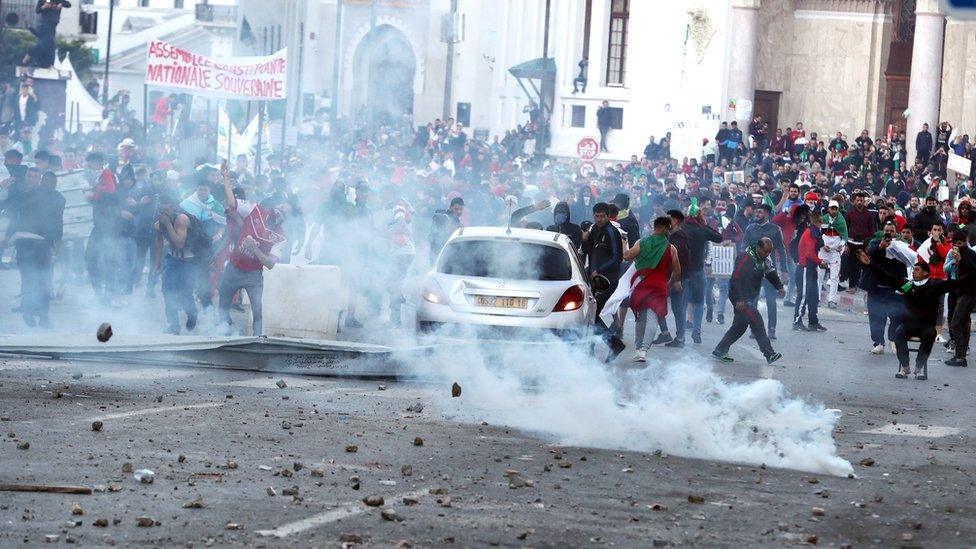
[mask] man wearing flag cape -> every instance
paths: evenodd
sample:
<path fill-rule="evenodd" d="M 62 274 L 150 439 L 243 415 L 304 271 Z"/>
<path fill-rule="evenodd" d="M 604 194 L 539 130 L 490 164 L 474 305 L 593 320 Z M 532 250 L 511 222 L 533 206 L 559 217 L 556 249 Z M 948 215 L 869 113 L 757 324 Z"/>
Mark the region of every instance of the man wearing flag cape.
<path fill-rule="evenodd" d="M 671 220 L 667 217 L 657 217 L 653 224 L 653 234 L 643 237 L 623 253 L 624 261 L 634 261 L 621 279 L 628 284 L 619 284 L 602 311 L 601 316 L 608 324 L 628 296 L 630 305 L 636 316 L 635 345 L 636 350 L 633 360 L 637 362 L 646 362 L 648 347 L 656 336 L 654 332 L 658 327 L 660 321 L 667 316 L 669 288 L 680 290 L 681 267 L 675 247 L 669 243 L 667 236 L 671 228 Z M 651 313 L 655 314 L 655 318 L 648 318 Z"/>

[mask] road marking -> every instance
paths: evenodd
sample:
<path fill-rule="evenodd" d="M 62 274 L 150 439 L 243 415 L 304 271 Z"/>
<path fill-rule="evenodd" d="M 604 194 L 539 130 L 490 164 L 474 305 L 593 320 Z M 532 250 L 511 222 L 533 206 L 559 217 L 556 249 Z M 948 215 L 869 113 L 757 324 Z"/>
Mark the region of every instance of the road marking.
<path fill-rule="evenodd" d="M 99 416 L 91 418 L 91 422 L 98 420 L 103 421 L 113 419 L 118 419 L 144 415 L 174 411 L 179 411 L 193 409 L 197 409 L 214 408 L 224 406 L 225 403 L 219 402 L 215 403 L 210 403 L 187 405 L 179 405 L 142 409 Z"/>
<path fill-rule="evenodd" d="M 900 424 L 889 424 L 869 430 L 857 431 L 861 434 L 870 434 L 893 435 L 911 436 L 931 438 L 939 438 L 959 434 L 961 429 L 952 427 L 942 426 L 929 426 L 913 424 Z"/>
<path fill-rule="evenodd" d="M 338 521 L 345 518 L 369 512 L 372 508 L 360 501 L 342 504 L 339 508 L 317 514 L 301 520 L 293 522 L 268 530 L 256 530 L 256 535 L 263 537 L 270 537 L 283 538 Z M 390 500 L 399 500 L 406 497 L 418 497 L 429 492 L 426 488 L 398 495 L 394 495 Z"/>

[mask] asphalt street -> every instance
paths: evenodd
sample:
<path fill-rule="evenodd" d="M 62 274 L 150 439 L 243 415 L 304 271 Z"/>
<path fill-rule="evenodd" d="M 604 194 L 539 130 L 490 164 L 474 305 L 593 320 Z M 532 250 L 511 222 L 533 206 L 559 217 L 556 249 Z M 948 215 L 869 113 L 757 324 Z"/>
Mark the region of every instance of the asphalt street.
<path fill-rule="evenodd" d="M 713 364 L 707 356 L 726 327 L 706 323 L 703 344 L 680 349 L 652 348 L 650 368 L 666 368 L 678 358 L 706 362 L 730 382 L 745 383 L 763 378 L 779 379 L 791 394 L 839 411 L 834 435 L 839 455 L 853 463 L 855 478 L 667 455 L 560 445 L 550 436 L 477 421 L 459 421 L 451 413 L 452 386 L 441 382 L 307 378 L 240 371 L 0 358 L 0 484 L 72 485 L 94 488 L 92 495 L 4 492 L 0 498 L 0 545 L 42 544 L 198 546 L 337 547 L 343 544 L 437 546 L 778 546 L 800 544 L 835 546 L 972 547 L 976 541 L 974 490 L 974 371 L 942 366 L 943 351 L 932 354 L 928 381 L 896 380 L 893 354 L 870 355 L 866 317 L 860 312 L 822 311 L 827 333 L 792 332 L 783 309 L 776 348 L 786 356 L 770 367 L 747 336 L 733 348 L 734 364 Z M 139 483 L 130 471 L 153 470 L 154 483 Z M 629 348 L 611 368 L 634 369 Z"/>

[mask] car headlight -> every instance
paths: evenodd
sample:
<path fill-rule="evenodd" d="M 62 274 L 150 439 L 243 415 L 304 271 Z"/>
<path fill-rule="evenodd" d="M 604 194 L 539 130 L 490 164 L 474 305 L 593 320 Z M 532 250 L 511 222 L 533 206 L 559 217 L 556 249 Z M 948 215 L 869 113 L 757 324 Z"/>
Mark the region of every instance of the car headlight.
<path fill-rule="evenodd" d="M 447 299 L 446 297 L 435 282 L 431 281 L 423 288 L 422 296 L 425 301 L 436 304 L 447 304 Z"/>

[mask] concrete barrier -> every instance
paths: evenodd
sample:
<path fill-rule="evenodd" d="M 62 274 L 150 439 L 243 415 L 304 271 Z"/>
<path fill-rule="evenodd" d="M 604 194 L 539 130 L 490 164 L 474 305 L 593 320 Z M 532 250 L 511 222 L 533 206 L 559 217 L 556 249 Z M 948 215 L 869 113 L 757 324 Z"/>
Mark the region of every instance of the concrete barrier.
<path fill-rule="evenodd" d="M 280 264 L 264 272 L 263 314 L 264 320 L 264 336 L 326 340 L 336 340 L 340 315 L 346 310 L 348 301 L 348 290 L 342 287 L 341 271 L 337 266 Z"/>

